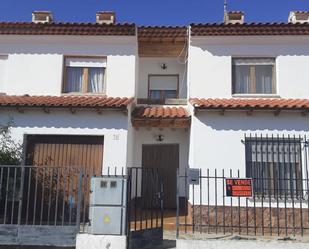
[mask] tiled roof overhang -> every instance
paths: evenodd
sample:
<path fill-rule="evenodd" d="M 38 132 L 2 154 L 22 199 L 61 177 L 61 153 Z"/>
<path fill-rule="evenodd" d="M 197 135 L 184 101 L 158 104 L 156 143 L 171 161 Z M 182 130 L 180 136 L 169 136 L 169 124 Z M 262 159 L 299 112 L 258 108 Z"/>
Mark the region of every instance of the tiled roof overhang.
<path fill-rule="evenodd" d="M 135 36 L 135 31 L 136 27 L 135 24 L 130 24 L 126 23 L 120 24 L 107 24 L 85 23 L 43 23 L 21 22 L 0 22 L 0 35 L 67 35 L 90 36 Z"/>
<path fill-rule="evenodd" d="M 110 36 L 136 36 L 136 25 L 127 23 L 113 24 L 81 23 L 70 23 L 66 22 L 50 23 L 16 22 L 0 22 L 0 35 L 69 35 Z M 309 35 L 309 23 L 295 23 L 255 23 L 233 24 L 214 23 L 214 24 L 207 23 L 191 24 L 191 36 L 224 36 L 255 35 Z M 188 35 L 186 26 L 138 26 L 138 39 L 141 41 L 163 41 L 167 40 L 176 41 L 185 41 Z"/>
<path fill-rule="evenodd" d="M 183 26 L 141 26 L 139 27 L 138 28 L 138 37 L 139 41 L 182 41 L 186 40 L 187 36 L 187 27 Z"/>
<path fill-rule="evenodd" d="M 135 128 L 142 127 L 158 127 L 185 128 L 189 127 L 191 119 L 190 115 L 187 110 L 183 107 L 161 107 L 139 106 L 134 109 L 132 113 L 132 123 Z"/>
<path fill-rule="evenodd" d="M 93 108 L 98 110 L 105 109 L 126 110 L 128 105 L 133 102 L 133 98 L 121 97 L 92 96 L 34 96 L 24 95 L 20 96 L 10 95 L 0 95 L 0 108 L 56 108 L 92 109 Z"/>
<path fill-rule="evenodd" d="M 217 99 L 191 98 L 190 103 L 194 106 L 195 110 L 203 109 L 206 110 L 253 110 L 251 111 L 258 110 L 270 110 L 279 111 L 283 110 L 292 111 L 300 111 L 309 112 L 309 99 L 295 99 L 267 98 L 263 98 L 245 99 L 241 98 L 223 99 Z"/>
<path fill-rule="evenodd" d="M 307 23 L 302 24 L 298 23 L 294 24 L 290 23 L 255 23 L 233 24 L 218 24 L 191 24 L 191 35 L 194 36 L 253 36 L 260 35 L 258 36 L 275 35 L 309 35 L 309 24 Z"/>

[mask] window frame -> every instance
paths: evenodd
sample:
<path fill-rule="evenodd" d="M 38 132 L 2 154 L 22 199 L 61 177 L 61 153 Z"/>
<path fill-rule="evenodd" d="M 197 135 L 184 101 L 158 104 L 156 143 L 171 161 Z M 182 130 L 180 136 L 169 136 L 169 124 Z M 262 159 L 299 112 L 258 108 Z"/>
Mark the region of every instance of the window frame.
<path fill-rule="evenodd" d="M 66 95 L 105 95 L 106 93 L 106 89 L 107 69 L 108 65 L 107 56 L 99 56 L 79 55 L 64 55 L 63 58 L 62 77 L 62 79 L 61 94 Z M 104 59 L 106 62 L 106 67 L 104 67 L 103 84 L 103 91 L 99 93 L 89 92 L 88 92 L 88 73 L 89 67 L 83 67 L 83 71 L 87 70 L 87 75 L 82 77 L 87 79 L 83 79 L 82 90 L 83 91 L 77 92 L 65 92 L 66 82 L 67 70 L 66 61 L 68 58 L 72 58 L 91 59 Z"/>
<path fill-rule="evenodd" d="M 156 101 L 158 99 L 151 99 L 151 97 L 150 90 L 151 92 L 150 85 L 150 78 L 153 77 L 157 76 L 160 77 L 177 77 L 177 82 L 176 95 L 176 99 L 179 99 L 179 74 L 148 74 L 148 84 L 147 99 L 150 100 Z M 157 90 L 161 92 L 161 97 L 159 101 L 164 101 L 170 98 L 166 98 L 163 96 L 163 92 L 166 90 Z"/>
<path fill-rule="evenodd" d="M 268 181 L 267 185 L 270 186 L 270 189 L 266 188 L 261 191 L 259 188 L 254 190 L 255 184 L 253 181 L 253 191 L 254 195 L 260 198 L 289 199 L 300 198 L 304 198 L 303 187 L 304 189 L 303 183 L 304 179 L 303 172 L 302 138 L 296 137 L 258 136 L 252 137 L 248 137 L 246 136 L 244 141 L 245 149 L 245 167 L 246 177 L 256 180 L 259 187 L 259 181 L 263 182 Z M 264 165 L 271 168 L 268 172 L 271 176 L 260 177 L 262 171 L 258 170 L 258 177 L 255 176 L 252 169 L 255 166 L 259 167 Z M 266 159 L 271 151 L 272 155 L 269 161 L 268 160 L 264 161 L 263 149 L 260 152 L 261 161 L 257 161 L 257 146 L 265 145 L 266 142 Z M 255 150 L 256 159 L 252 161 L 252 150 L 251 146 L 255 144 Z M 281 170 L 277 171 L 282 164 L 284 167 L 284 176 L 280 178 Z M 272 162 L 272 160 L 279 160 L 280 153 L 283 159 L 283 162 Z M 284 187 L 287 183 L 288 188 L 280 189 L 280 182 Z M 285 151 L 285 147 L 289 144 L 292 144 L 292 147 L 288 146 L 288 151 Z M 297 156 L 299 158 L 299 162 L 291 162 L 291 160 L 296 160 Z M 283 146 L 283 152 L 279 150 L 279 145 Z M 299 149 L 298 153 L 295 149 L 296 145 Z M 291 178 L 291 174 L 295 174 L 295 178 Z M 274 146 L 278 146 L 276 151 L 274 151 Z M 290 168 L 286 171 L 286 166 L 287 164 Z M 285 157 L 289 157 L 288 161 L 285 161 Z M 295 183 L 295 189 L 291 190 Z M 276 187 L 279 187 L 277 190 Z"/>
<path fill-rule="evenodd" d="M 276 57 L 244 57 L 234 56 L 236 57 L 232 57 L 231 66 L 231 80 L 232 84 L 231 85 L 231 89 L 232 95 L 237 96 L 274 96 L 278 94 L 278 90 L 276 72 L 276 66 L 277 64 Z M 235 79 L 236 65 L 234 65 L 234 61 L 237 60 L 264 60 L 273 60 L 274 62 L 272 69 L 272 76 L 273 74 L 272 81 L 272 93 L 257 93 L 256 90 L 256 84 L 255 69 L 254 65 L 250 65 L 250 63 L 246 64 L 251 67 L 250 68 L 250 92 L 244 93 L 239 93 L 235 91 L 235 83 L 236 85 Z"/>

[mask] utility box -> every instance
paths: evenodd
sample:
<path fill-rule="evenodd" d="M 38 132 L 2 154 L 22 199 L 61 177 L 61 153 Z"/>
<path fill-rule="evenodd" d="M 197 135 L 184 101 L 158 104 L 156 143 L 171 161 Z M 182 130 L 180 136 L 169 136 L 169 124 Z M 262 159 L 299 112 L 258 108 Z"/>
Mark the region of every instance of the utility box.
<path fill-rule="evenodd" d="M 125 235 L 126 229 L 126 212 L 127 190 L 127 180 L 122 177 L 111 177 L 93 177 L 91 180 L 90 209 L 89 211 L 90 217 L 90 233 L 100 235 Z"/>

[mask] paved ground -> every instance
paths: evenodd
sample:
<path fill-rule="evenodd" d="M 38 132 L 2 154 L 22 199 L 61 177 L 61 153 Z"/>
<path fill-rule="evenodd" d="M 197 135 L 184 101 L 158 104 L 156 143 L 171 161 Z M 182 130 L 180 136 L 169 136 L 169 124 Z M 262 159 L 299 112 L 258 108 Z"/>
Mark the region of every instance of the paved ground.
<path fill-rule="evenodd" d="M 145 248 L 143 249 L 151 249 L 149 248 L 154 249 L 176 249 L 176 240 L 164 240 L 163 243 L 164 244 L 159 246 L 153 247 L 154 246 Z"/>
<path fill-rule="evenodd" d="M 45 247 L 39 246 L 0 246 L 0 249 L 76 249 L 73 247 L 51 247 L 43 246 Z M 163 245 L 158 246 L 154 247 L 153 246 L 149 247 L 145 247 L 141 249 L 176 249 L 176 241 L 174 240 L 164 240 Z"/>
<path fill-rule="evenodd" d="M 0 249 L 75 249 L 75 247 L 62 247 L 46 246 L 17 246 L 19 245 L 15 246 L 0 245 Z"/>

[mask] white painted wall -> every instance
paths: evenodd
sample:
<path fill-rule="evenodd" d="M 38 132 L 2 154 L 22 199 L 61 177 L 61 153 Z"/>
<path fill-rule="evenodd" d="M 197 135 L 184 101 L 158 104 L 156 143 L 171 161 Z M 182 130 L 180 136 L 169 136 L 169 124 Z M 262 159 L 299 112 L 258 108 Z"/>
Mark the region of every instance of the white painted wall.
<path fill-rule="evenodd" d="M 14 111 L 1 109 L 0 112 L 0 125 L 6 124 L 9 120 L 13 119 L 12 138 L 17 142 L 22 142 L 24 133 L 28 134 L 71 135 L 89 135 L 104 136 L 103 167 L 103 172 L 107 172 L 107 167 L 126 167 L 127 161 L 127 116 L 123 112 L 107 111 L 102 114 L 98 114 L 94 111 L 78 111 L 74 114 L 72 114 L 66 110 L 52 110 L 50 114 L 47 114 L 40 110 L 27 110 L 23 113 L 19 113 Z"/>
<path fill-rule="evenodd" d="M 276 71 L 277 95 L 283 98 L 308 98 L 309 94 L 309 89 L 308 85 L 309 79 L 309 72 L 308 68 L 309 62 L 309 36 L 292 36 L 288 37 L 284 36 L 276 37 L 267 36 L 259 37 L 221 37 L 192 37 L 189 53 L 189 67 L 190 73 L 189 77 L 190 91 L 190 97 L 211 98 L 232 98 L 232 57 L 276 57 Z"/>
<path fill-rule="evenodd" d="M 2 90 L 8 94 L 12 94 L 21 95 L 25 94 L 36 95 L 60 95 L 63 76 L 63 55 L 90 56 L 107 56 L 106 95 L 111 96 L 129 97 L 134 96 L 135 90 L 135 59 L 137 52 L 137 44 L 135 36 L 129 37 L 101 37 L 79 36 L 0 36 L 0 54 L 8 55 L 7 68 L 7 79 Z"/>
<path fill-rule="evenodd" d="M 0 54 L 0 93 L 4 91 L 4 87 L 7 75 L 7 60 L 8 58 L 5 54 L 4 56 Z"/>
<path fill-rule="evenodd" d="M 139 57 L 139 78 L 137 90 L 137 98 L 148 98 L 148 74 L 158 74 L 162 75 L 167 74 L 175 74 L 179 75 L 179 98 L 187 98 L 187 92 L 186 65 L 178 62 L 176 58 L 165 58 L 167 57 L 162 58 L 150 57 L 152 58 Z M 163 70 L 161 67 L 162 62 L 167 65 L 167 69 Z"/>
<path fill-rule="evenodd" d="M 306 116 L 301 116 L 300 113 L 290 112 L 292 113 L 283 112 L 278 116 L 274 116 L 272 112 L 254 112 L 252 116 L 249 116 L 244 112 L 227 111 L 224 115 L 220 115 L 219 112 L 211 111 L 199 112 L 192 118 L 192 124 L 190 132 L 190 143 L 189 164 L 191 168 L 202 168 L 202 175 L 207 175 L 208 168 L 211 176 L 215 176 L 215 169 L 217 169 L 217 176 L 222 176 L 222 170 L 225 169 L 225 176 L 230 176 L 230 168 L 233 172 L 232 176 L 237 177 L 239 169 L 240 177 L 245 177 L 246 173 L 245 154 L 245 146 L 242 142 L 245 134 L 260 135 L 266 136 L 267 135 L 292 135 L 300 136 L 309 135 L 309 118 Z M 223 181 L 219 179 L 217 183 L 218 187 L 218 204 L 222 203 L 223 189 Z M 214 204 L 215 183 L 214 178 L 210 182 L 210 201 Z M 207 190 L 203 191 L 203 202 L 207 201 Z M 195 199 L 198 204 L 199 201 L 199 194 L 195 194 Z M 225 198 L 227 206 L 230 198 Z M 237 205 L 237 198 L 235 198 L 235 205 Z M 203 186 L 207 184 L 205 179 Z M 198 191 L 197 187 L 194 191 Z"/>

